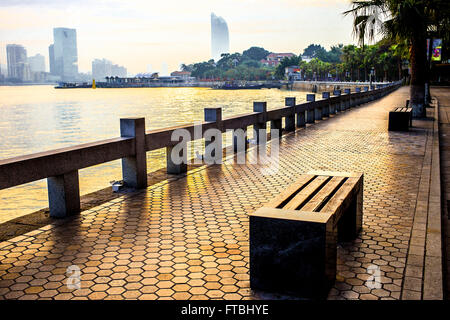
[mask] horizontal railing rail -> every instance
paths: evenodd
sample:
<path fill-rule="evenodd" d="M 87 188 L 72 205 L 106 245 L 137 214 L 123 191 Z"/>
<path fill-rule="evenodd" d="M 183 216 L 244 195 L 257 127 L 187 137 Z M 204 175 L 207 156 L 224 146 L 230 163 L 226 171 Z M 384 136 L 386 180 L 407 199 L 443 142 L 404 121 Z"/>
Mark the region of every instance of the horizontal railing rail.
<path fill-rule="evenodd" d="M 125 185 L 132 188 L 145 188 L 147 184 L 146 152 L 163 148 L 167 148 L 167 173 L 179 173 L 186 172 L 187 168 L 186 164 L 175 164 L 171 156 L 171 150 L 179 141 L 172 141 L 172 135 L 174 131 L 183 129 L 190 133 L 190 138 L 185 142 L 203 138 L 195 135 L 195 129 L 199 124 L 188 124 L 153 130 L 145 132 L 145 118 L 127 118 L 120 120 L 120 127 L 121 137 L 104 140 L 53 150 L 7 159 L 0 160 L 0 190 L 47 178 L 50 213 L 51 217 L 64 217 L 80 211 L 78 170 L 115 160 L 122 159 L 122 174 Z M 351 93 L 350 89 L 345 89 L 344 94 L 340 90 L 322 93 L 322 99 L 315 101 L 316 94 L 307 94 L 307 103 L 295 104 L 295 98 L 287 97 L 283 108 L 268 110 L 266 102 L 254 102 L 253 112 L 229 117 L 222 120 L 222 108 L 205 108 L 205 118 L 201 125 L 202 132 L 214 128 L 224 132 L 228 130 L 245 129 L 249 126 L 254 126 L 255 130 L 265 130 L 269 121 L 271 128 L 287 132 L 294 131 L 296 127 L 302 127 L 335 113 L 343 111 L 353 106 L 379 98 L 399 87 L 400 82 L 386 84 L 378 84 L 372 88 L 368 86 L 355 88 L 356 92 Z M 280 124 L 285 117 L 285 128 Z"/>

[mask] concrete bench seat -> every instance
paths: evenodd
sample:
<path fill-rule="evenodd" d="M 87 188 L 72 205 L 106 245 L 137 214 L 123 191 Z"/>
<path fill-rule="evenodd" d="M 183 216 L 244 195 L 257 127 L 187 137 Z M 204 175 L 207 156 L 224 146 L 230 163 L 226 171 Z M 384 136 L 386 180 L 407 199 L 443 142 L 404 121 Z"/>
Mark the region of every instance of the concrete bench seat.
<path fill-rule="evenodd" d="M 274 199 L 252 214 L 249 219 L 250 245 L 250 285 L 252 289 L 294 295 L 306 298 L 324 298 L 335 281 L 336 273 L 337 241 L 349 241 L 356 238 L 362 225 L 363 181 L 363 174 L 355 173 L 311 172 L 303 175 Z"/>
<path fill-rule="evenodd" d="M 390 111 L 389 114 L 388 130 L 391 131 L 408 131 L 410 126 L 412 126 L 412 108 L 406 107 L 397 107 Z"/>

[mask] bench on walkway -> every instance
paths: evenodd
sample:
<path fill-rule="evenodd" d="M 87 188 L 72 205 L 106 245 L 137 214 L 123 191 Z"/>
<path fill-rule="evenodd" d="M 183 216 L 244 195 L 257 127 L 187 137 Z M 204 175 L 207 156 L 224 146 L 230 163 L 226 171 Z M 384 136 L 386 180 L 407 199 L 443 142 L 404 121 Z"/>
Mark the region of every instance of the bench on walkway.
<path fill-rule="evenodd" d="M 334 282 L 336 275 L 337 241 L 349 241 L 356 238 L 362 225 L 363 183 L 363 174 L 355 173 L 311 172 L 303 175 L 273 200 L 252 214 L 249 219 L 250 245 L 250 285 L 252 289 L 281 293 L 290 294 L 306 298 L 325 298 Z"/>
<path fill-rule="evenodd" d="M 389 114 L 388 131 L 408 131 L 410 126 L 412 126 L 412 108 L 406 107 L 397 107 L 390 111 Z"/>

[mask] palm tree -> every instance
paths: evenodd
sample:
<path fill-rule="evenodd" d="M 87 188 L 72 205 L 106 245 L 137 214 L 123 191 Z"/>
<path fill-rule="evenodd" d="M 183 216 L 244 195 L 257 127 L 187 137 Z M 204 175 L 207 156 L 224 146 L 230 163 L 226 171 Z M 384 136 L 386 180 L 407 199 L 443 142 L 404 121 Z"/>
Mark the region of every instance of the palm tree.
<path fill-rule="evenodd" d="M 360 43 L 364 44 L 364 39 L 373 40 L 378 31 L 392 39 L 399 41 L 405 40 L 409 43 L 411 74 L 410 97 L 410 103 L 413 109 L 413 117 L 423 117 L 426 115 L 425 108 L 425 85 L 428 67 L 427 63 L 426 46 L 427 33 L 430 28 L 442 23 L 434 18 L 442 15 L 438 12 L 446 11 L 448 16 L 449 1 L 433 0 L 435 1 L 423 0 L 367 0 L 365 1 L 353 1 L 353 8 L 343 13 L 346 15 L 352 13 L 354 16 L 354 31 L 357 36 Z"/>

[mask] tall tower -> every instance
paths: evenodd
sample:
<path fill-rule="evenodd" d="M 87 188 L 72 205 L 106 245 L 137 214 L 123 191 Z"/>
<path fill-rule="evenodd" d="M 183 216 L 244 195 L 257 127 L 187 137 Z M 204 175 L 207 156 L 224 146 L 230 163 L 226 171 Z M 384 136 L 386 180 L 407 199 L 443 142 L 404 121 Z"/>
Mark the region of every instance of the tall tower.
<path fill-rule="evenodd" d="M 31 80 L 31 74 L 28 62 L 27 61 L 27 51 L 23 46 L 14 44 L 8 44 L 6 48 L 7 52 L 7 59 L 8 77 L 10 78 L 17 79 L 23 81 L 27 81 Z"/>
<path fill-rule="evenodd" d="M 213 13 L 211 13 L 211 57 L 216 61 L 220 60 L 222 53 L 229 53 L 229 33 L 227 24 L 225 20 L 221 17 L 217 16 Z"/>
<path fill-rule="evenodd" d="M 76 31 L 75 29 L 61 28 L 53 28 L 54 41 L 53 48 L 53 52 L 54 74 L 61 76 L 61 80 L 75 80 L 78 75 L 78 65 L 77 44 Z"/>
<path fill-rule="evenodd" d="M 55 75 L 56 75 L 55 63 L 54 52 L 54 44 L 51 44 L 49 47 L 49 68 L 50 74 Z"/>

